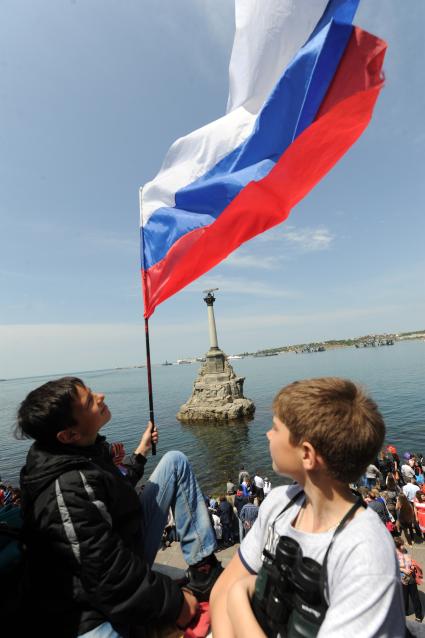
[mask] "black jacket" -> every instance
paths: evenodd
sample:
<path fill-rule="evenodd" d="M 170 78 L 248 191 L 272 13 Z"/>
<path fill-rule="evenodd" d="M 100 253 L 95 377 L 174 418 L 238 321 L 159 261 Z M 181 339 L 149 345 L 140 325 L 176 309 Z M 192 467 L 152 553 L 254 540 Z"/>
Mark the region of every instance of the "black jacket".
<path fill-rule="evenodd" d="M 219 503 L 218 508 L 218 514 L 222 525 L 231 525 L 233 518 L 233 508 L 231 504 L 226 500 Z"/>
<path fill-rule="evenodd" d="M 234 504 L 237 510 L 238 514 L 240 517 L 240 513 L 243 506 L 248 503 L 248 497 L 246 497 L 242 495 L 236 495 L 234 500 Z"/>
<path fill-rule="evenodd" d="M 126 476 L 113 464 L 105 438 L 99 435 L 94 445 L 87 447 L 75 447 L 58 443 L 49 450 L 35 442 L 28 453 L 27 462 L 21 473 L 22 503 L 24 526 L 28 548 L 31 590 L 32 623 L 38 616 L 41 625 L 40 634 L 46 636 L 73 637 L 86 632 L 106 621 L 110 621 L 119 633 L 129 635 L 130 627 L 142 626 L 154 619 L 173 621 L 178 617 L 183 600 L 179 586 L 168 577 L 152 571 L 143 557 L 143 541 L 141 533 L 141 508 L 135 485 L 143 475 L 145 459 L 139 455 L 129 457 L 123 462 L 127 472 Z"/>

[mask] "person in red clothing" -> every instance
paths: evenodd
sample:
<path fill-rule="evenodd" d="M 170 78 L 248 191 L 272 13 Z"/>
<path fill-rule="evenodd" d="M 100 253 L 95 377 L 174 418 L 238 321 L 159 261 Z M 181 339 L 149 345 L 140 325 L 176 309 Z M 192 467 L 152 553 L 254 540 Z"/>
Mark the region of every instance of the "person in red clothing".
<path fill-rule="evenodd" d="M 422 622 L 424 616 L 415 578 L 415 573 L 411 555 L 408 553 L 401 536 L 394 539 L 396 547 L 396 551 L 399 562 L 404 601 L 405 603 L 406 615 L 408 615 L 408 607 L 409 597 L 411 598 L 414 608 L 416 621 Z"/>
<path fill-rule="evenodd" d="M 417 527 L 420 531 L 422 538 L 424 538 L 425 534 L 425 495 L 420 489 L 416 494 L 415 499 L 413 504 L 414 508 Z"/>

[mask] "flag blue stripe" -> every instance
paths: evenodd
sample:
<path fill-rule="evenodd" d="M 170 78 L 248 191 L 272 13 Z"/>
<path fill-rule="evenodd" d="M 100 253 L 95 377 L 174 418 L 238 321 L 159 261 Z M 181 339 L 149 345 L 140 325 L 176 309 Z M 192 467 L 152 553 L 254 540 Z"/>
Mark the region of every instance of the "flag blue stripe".
<path fill-rule="evenodd" d="M 360 0 L 329 0 L 329 1 L 323 14 L 309 38 L 309 40 L 313 39 L 322 28 L 332 19 L 343 24 L 352 24 L 356 11 L 357 11 Z"/>
<path fill-rule="evenodd" d="M 284 73 L 258 116 L 252 133 L 247 140 L 194 182 L 178 191 L 175 197 L 176 207 L 164 207 L 155 211 L 141 231 L 143 235 L 143 268 L 147 269 L 163 259 L 175 241 L 192 230 L 211 224 L 250 181 L 258 181 L 267 175 L 294 139 L 312 123 L 334 76 L 352 31 L 351 23 L 358 1 L 331 0 L 313 34 L 295 57 Z M 338 18 L 351 19 L 349 24 L 336 22 L 333 18 L 334 13 Z"/>

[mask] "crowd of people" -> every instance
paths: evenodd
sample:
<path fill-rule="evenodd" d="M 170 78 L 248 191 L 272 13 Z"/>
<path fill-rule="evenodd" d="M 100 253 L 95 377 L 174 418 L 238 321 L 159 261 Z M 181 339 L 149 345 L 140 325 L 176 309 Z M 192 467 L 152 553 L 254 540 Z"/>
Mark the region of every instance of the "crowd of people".
<path fill-rule="evenodd" d="M 422 622 L 424 615 L 418 592 L 417 585 L 423 582 L 422 568 L 412 557 L 410 552 L 414 543 L 422 543 L 425 539 L 425 459 L 421 453 L 404 452 L 401 460 L 394 446 L 388 445 L 379 455 L 374 463 L 369 464 L 363 476 L 350 486 L 360 494 L 365 504 L 376 513 L 393 537 L 400 568 L 400 575 L 406 612 L 407 613 L 411 602 L 417 622 Z M 228 476 L 225 493 L 210 496 L 203 494 L 217 542 L 218 550 L 232 546 L 236 543 L 241 543 L 252 527 L 257 518 L 260 506 L 271 490 L 271 483 L 267 476 L 261 477 L 259 472 L 250 473 L 243 465 L 238 473 L 237 484 Z M 0 480 L 0 512 L 5 513 L 11 509 L 20 507 L 21 492 L 20 488 Z M 172 543 L 179 540 L 173 512 L 170 507 L 162 539 L 162 549 L 170 547 Z M 122 443 L 111 443 L 109 449 L 115 466 L 121 467 L 125 456 L 125 451 Z"/>
<path fill-rule="evenodd" d="M 304 619 L 315 631 L 307 634 L 337 638 L 345 633 L 360 638 L 401 637 L 421 634 L 423 613 L 417 588 L 423 572 L 410 553 L 413 544 L 424 540 L 424 460 L 421 454 L 405 453 L 401 459 L 392 445 L 382 450 L 386 426 L 375 402 L 353 382 L 338 377 L 300 380 L 282 388 L 273 400 L 273 422 L 267 434 L 273 470 L 288 478 L 289 484 L 272 489 L 268 478 L 241 468 L 236 481 L 229 479 L 220 496 L 203 495 L 187 458 L 181 452 L 166 452 L 148 479 L 141 483 L 148 454 L 159 432 L 149 423 L 133 453 L 126 456 L 122 444 L 109 442 L 98 432 L 112 418 L 103 394 L 91 390 L 80 378 L 65 377 L 36 388 L 24 400 L 18 410 L 16 436 L 34 439 L 20 476 L 20 490 L 4 484 L 1 489 L 1 510 L 22 508 L 26 566 L 23 605 L 27 613 L 15 616 L 24 626 L 27 618 L 44 636 L 124 638 L 144 635 L 148 625 L 170 623 L 182 630 L 199 622 L 204 600 L 210 603 L 213 636 L 249 638 L 269 635 L 267 608 L 272 598 L 261 600 L 267 615 L 256 616 L 252 608 L 254 588 L 265 561 L 283 560 L 280 551 L 282 541 L 296 552 L 292 570 L 285 577 L 286 594 L 280 605 L 287 606 L 281 620 L 284 635 L 296 614 L 307 614 Z M 178 539 L 188 569 L 183 583 L 151 569 L 162 540 L 163 548 Z M 295 578 L 307 564 L 313 569 L 322 573 L 315 586 L 323 607 L 312 615 L 304 602 L 302 581 Z M 241 545 L 224 571 L 216 555 L 216 550 L 239 541 Z M 405 633 L 409 598 L 413 605 L 417 622 Z"/>
<path fill-rule="evenodd" d="M 406 613 L 409 609 L 409 598 L 412 604 L 417 622 L 423 622 L 424 614 L 418 592 L 417 585 L 422 583 L 422 568 L 412 557 L 409 552 L 415 543 L 422 543 L 425 539 L 425 460 L 422 453 L 405 452 L 401 459 L 395 446 L 389 444 L 379 455 L 375 462 L 368 466 L 365 473 L 355 485 L 369 508 L 373 509 L 394 538 L 400 569 L 400 574 Z"/>
<path fill-rule="evenodd" d="M 391 445 L 381 452 L 375 463 L 368 466 L 365 473 L 357 483 L 358 488 L 364 499 L 377 514 L 393 535 L 403 534 L 407 545 L 411 547 L 415 541 L 423 541 L 425 537 L 425 486 L 424 481 L 425 461 L 422 454 L 407 452 L 400 458 L 395 447 Z"/>
<path fill-rule="evenodd" d="M 252 476 L 243 466 L 238 474 L 238 482 L 236 486 L 229 476 L 226 487 L 226 493 L 216 497 L 205 496 L 205 500 L 218 543 L 219 548 L 232 546 L 236 542 L 241 542 L 252 527 L 258 515 L 259 507 L 264 499 L 271 490 L 271 483 L 267 477 L 261 477 L 257 471 Z"/>
<path fill-rule="evenodd" d="M 351 485 L 352 489 L 360 494 L 365 504 L 376 513 L 393 537 L 400 568 L 400 578 L 402 586 L 406 615 L 409 611 L 411 602 L 417 622 L 422 622 L 424 617 L 417 586 L 422 583 L 422 569 L 420 564 L 412 558 L 410 551 L 414 543 L 422 543 L 425 539 L 425 459 L 421 453 L 405 452 L 400 460 L 395 446 L 390 445 L 381 451 L 374 463 L 369 464 L 363 476 Z M 205 500 L 217 540 L 219 549 L 229 547 L 242 541 L 252 527 L 258 515 L 260 505 L 271 489 L 271 483 L 267 477 L 262 478 L 257 471 L 252 474 L 242 466 L 238 474 L 237 485 L 228 477 L 225 494 L 210 496 L 206 495 Z M 175 527 L 167 527 L 164 548 L 170 544 L 170 540 L 177 540 Z"/>
<path fill-rule="evenodd" d="M 268 477 L 261 477 L 258 471 L 251 474 L 242 466 L 238 474 L 238 480 L 236 484 L 229 476 L 227 481 L 225 491 L 223 485 L 223 493 L 211 495 L 203 494 L 212 526 L 216 537 L 219 550 L 232 546 L 236 543 L 240 543 L 252 527 L 258 515 L 259 508 L 262 502 L 271 490 L 271 483 Z M 162 549 L 164 550 L 171 546 L 172 542 L 178 540 L 173 514 L 170 509 L 166 527 L 164 531 L 162 542 Z"/>

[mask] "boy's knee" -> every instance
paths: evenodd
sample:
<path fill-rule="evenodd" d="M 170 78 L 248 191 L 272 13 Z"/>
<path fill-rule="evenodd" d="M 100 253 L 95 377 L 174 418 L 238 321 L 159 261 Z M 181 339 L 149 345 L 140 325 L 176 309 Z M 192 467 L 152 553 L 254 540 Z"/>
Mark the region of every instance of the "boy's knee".
<path fill-rule="evenodd" d="M 177 469 L 182 468 L 189 466 L 189 463 L 186 455 L 179 451 L 168 451 L 163 457 L 162 461 L 173 466 Z"/>

